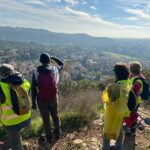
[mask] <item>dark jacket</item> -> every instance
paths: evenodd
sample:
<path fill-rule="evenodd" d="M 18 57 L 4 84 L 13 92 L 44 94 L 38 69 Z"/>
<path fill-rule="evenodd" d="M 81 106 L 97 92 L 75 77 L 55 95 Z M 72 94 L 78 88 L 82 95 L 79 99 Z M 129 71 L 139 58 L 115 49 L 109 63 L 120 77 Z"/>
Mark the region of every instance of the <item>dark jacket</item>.
<path fill-rule="evenodd" d="M 37 80 L 35 75 L 35 71 L 33 71 L 32 78 L 31 90 L 32 98 L 32 105 L 35 106 L 36 106 L 37 94 L 38 90 L 37 92 L 38 83 L 37 85 Z M 43 64 L 40 66 L 38 66 L 36 70 L 38 73 L 47 72 L 51 71 L 52 67 L 50 64 Z M 53 57 L 50 58 L 52 59 L 58 64 L 57 69 L 59 72 L 63 69 L 64 64 L 60 59 Z"/>
<path fill-rule="evenodd" d="M 1 79 L 1 82 L 8 83 L 10 83 L 14 85 L 21 85 L 24 81 L 24 77 L 22 76 L 23 75 L 18 72 L 17 72 L 15 73 L 12 75 L 11 75 L 4 79 Z M 2 90 L 2 89 L 0 85 L 0 103 L 4 103 L 5 101 L 5 96 Z"/>

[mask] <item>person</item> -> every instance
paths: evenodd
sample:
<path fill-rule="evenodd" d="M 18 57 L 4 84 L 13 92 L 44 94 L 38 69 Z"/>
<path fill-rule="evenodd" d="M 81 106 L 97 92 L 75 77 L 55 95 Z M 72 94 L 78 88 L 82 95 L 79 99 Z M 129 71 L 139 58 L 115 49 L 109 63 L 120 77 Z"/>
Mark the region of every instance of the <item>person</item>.
<path fill-rule="evenodd" d="M 8 137 L 7 142 L 8 147 L 11 147 L 12 150 L 23 150 L 19 133 L 19 131 L 22 129 L 30 125 L 31 117 L 31 111 L 29 110 L 26 114 L 22 115 L 19 115 L 15 113 L 14 108 L 15 107 L 19 104 L 15 103 L 15 105 L 12 101 L 13 98 L 15 101 L 16 102 L 18 97 L 15 96 L 17 95 L 12 95 L 13 92 L 12 85 L 17 87 L 21 85 L 24 90 L 28 93 L 30 89 L 30 84 L 19 72 L 15 71 L 13 66 L 9 64 L 4 64 L 0 65 L 0 80 L 1 78 L 0 85 L 0 107 L 1 113 L 0 118 Z"/>
<path fill-rule="evenodd" d="M 133 86 L 132 88 L 133 90 L 136 94 L 138 98 L 137 103 L 136 112 L 140 104 L 142 104 L 143 101 L 142 100 L 141 94 L 143 91 L 143 84 L 142 79 L 145 79 L 144 75 L 142 73 L 142 67 L 141 63 L 136 61 L 133 61 L 129 63 L 130 73 L 130 77 L 129 77 L 131 82 Z M 138 80 L 135 80 L 136 79 Z"/>
<path fill-rule="evenodd" d="M 124 139 L 125 135 L 123 129 L 122 130 L 123 122 L 124 118 L 129 116 L 130 114 L 130 112 L 127 105 L 128 101 L 128 96 L 131 89 L 131 85 L 128 79 L 129 75 L 129 69 L 126 63 L 116 63 L 113 70 L 115 75 L 115 83 L 109 84 L 105 89 L 103 92 L 102 97 L 102 99 L 104 103 L 104 120 L 103 139 L 103 144 L 102 149 L 105 150 L 109 150 L 110 148 L 110 140 L 112 139 L 116 140 L 116 145 L 114 146 L 118 149 L 116 150 L 123 150 L 124 148 Z"/>
<path fill-rule="evenodd" d="M 40 111 L 40 112 L 43 122 L 44 129 L 46 134 L 46 138 L 47 142 L 51 142 L 52 141 L 53 133 L 56 139 L 58 139 L 60 136 L 61 131 L 60 126 L 60 120 L 58 114 L 58 87 L 57 87 L 59 80 L 59 73 L 63 68 L 63 62 L 57 58 L 53 57 L 49 57 L 51 56 L 47 53 L 42 53 L 40 56 L 40 61 L 42 65 L 38 66 L 36 70 L 34 72 L 33 70 L 32 81 L 32 108 L 35 109 L 37 108 L 37 104 Z M 52 130 L 49 117 L 50 113 L 54 124 L 54 129 L 52 132 Z M 58 65 L 57 67 L 53 65 L 51 65 L 51 60 L 54 60 Z"/>
<path fill-rule="evenodd" d="M 132 112 L 132 114 L 136 114 L 136 111 L 137 113 L 139 107 L 143 102 L 144 98 L 146 101 L 149 96 L 149 85 L 146 80 L 146 79 L 142 73 L 142 66 L 140 62 L 136 61 L 133 61 L 129 63 L 130 73 L 130 78 L 129 76 L 132 85 L 132 89 L 134 92 L 137 98 L 136 102 L 136 106 Z M 135 127 L 134 126 L 136 125 L 137 121 L 135 121 L 132 126 L 130 130 L 127 134 L 128 135 L 135 135 L 136 131 Z M 145 86 L 143 85 L 148 85 L 148 87 L 144 88 Z"/>

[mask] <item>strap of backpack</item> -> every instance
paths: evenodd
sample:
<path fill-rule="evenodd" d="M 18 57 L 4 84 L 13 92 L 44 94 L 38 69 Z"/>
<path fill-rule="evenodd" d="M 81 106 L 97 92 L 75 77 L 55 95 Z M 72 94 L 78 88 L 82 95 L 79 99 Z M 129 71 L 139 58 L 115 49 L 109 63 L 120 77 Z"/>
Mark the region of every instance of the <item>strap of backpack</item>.
<path fill-rule="evenodd" d="M 137 80 L 141 80 L 142 82 L 142 83 L 146 80 L 144 78 L 140 77 L 136 77 L 133 81 L 133 85 Z"/>

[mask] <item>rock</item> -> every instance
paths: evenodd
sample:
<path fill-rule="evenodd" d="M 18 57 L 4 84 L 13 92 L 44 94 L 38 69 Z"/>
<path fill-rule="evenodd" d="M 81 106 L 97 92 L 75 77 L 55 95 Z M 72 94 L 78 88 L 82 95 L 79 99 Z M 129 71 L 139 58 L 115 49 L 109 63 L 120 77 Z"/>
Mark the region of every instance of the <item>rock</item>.
<path fill-rule="evenodd" d="M 74 140 L 73 139 L 75 138 L 75 134 L 71 133 L 73 134 L 68 134 L 67 133 L 66 138 Z"/>
<path fill-rule="evenodd" d="M 85 131 L 89 128 L 87 127 L 85 127 L 84 126 L 83 131 Z"/>
<path fill-rule="evenodd" d="M 86 143 L 82 143 L 83 148 L 84 147 L 87 147 L 87 144 Z"/>
<path fill-rule="evenodd" d="M 93 125 L 96 125 L 103 126 L 103 119 L 98 119 L 93 121 Z"/>
<path fill-rule="evenodd" d="M 97 138 L 93 138 L 92 137 L 91 142 L 96 143 L 100 142 L 99 141 Z"/>
<path fill-rule="evenodd" d="M 100 148 L 96 145 L 90 145 L 90 150 L 95 150 Z"/>
<path fill-rule="evenodd" d="M 23 145 L 23 149 L 26 150 L 28 150 L 30 144 L 27 142 L 26 141 Z"/>
<path fill-rule="evenodd" d="M 148 143 L 146 147 L 149 149 L 150 149 L 150 145 Z"/>
<path fill-rule="evenodd" d="M 73 144 L 77 144 L 76 145 L 84 143 L 83 142 L 83 140 L 79 139 L 77 139 L 73 141 Z"/>

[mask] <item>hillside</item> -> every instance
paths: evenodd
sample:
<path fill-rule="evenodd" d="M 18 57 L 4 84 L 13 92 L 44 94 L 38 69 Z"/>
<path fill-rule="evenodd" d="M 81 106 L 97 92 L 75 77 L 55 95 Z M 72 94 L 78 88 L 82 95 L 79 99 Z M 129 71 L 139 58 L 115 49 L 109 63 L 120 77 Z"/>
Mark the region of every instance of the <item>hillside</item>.
<path fill-rule="evenodd" d="M 76 45 L 85 46 L 87 43 L 87 46 L 97 46 L 101 43 L 108 42 L 108 41 L 110 42 L 113 40 L 108 38 L 103 38 L 93 37 L 86 34 L 68 34 L 51 32 L 47 30 L 41 29 L 24 28 L 18 27 L 15 28 L 11 27 L 0 27 L 0 38 L 1 40 L 12 41 L 28 42 L 32 42 L 44 44 L 59 45 Z"/>
<path fill-rule="evenodd" d="M 24 146 L 26 149 L 43 150 L 43 149 L 48 150 L 92 150 L 101 150 L 102 144 L 102 133 L 103 119 L 103 115 L 97 116 L 97 119 L 94 120 L 89 126 L 85 126 L 82 130 L 78 131 L 75 131 L 71 133 L 64 133 L 61 138 L 61 139 L 56 142 L 55 140 L 51 145 L 43 143 L 41 141 L 40 145 L 36 138 L 34 139 L 24 140 Z M 150 127 L 146 125 L 143 123 L 144 127 L 145 125 L 145 130 L 144 132 L 137 129 L 137 136 L 126 136 L 125 141 L 125 150 L 150 150 L 150 145 L 149 141 L 150 135 Z M 150 111 L 146 110 L 143 111 L 144 108 L 143 107 L 140 111 L 144 117 L 148 116 L 149 112 Z M 115 141 L 111 140 L 111 145 L 114 145 Z M 110 149 L 113 150 L 115 149 Z"/>
<path fill-rule="evenodd" d="M 110 52 L 117 53 L 123 55 L 129 56 L 130 57 L 134 57 L 140 60 L 148 61 L 150 58 L 149 52 L 150 50 L 150 39 L 122 39 L 111 38 L 101 37 L 93 37 L 86 34 L 68 34 L 51 32 L 47 30 L 41 29 L 24 28 L 20 27 L 15 27 L 17 28 L 11 27 L 4 27 L 0 26 L 0 40 L 5 42 L 9 41 L 16 42 L 30 43 L 36 45 L 33 43 L 42 44 L 48 46 L 53 46 L 54 51 L 56 47 L 59 47 L 65 50 L 66 49 L 70 48 L 70 52 L 72 53 L 72 47 L 74 50 L 73 52 L 77 52 L 81 51 L 86 53 L 89 52 L 93 52 L 93 50 L 96 55 L 102 52 Z M 0 43 L 0 46 L 4 44 Z"/>
<path fill-rule="evenodd" d="M 113 82 L 112 73 L 113 75 L 112 69 L 115 63 L 122 61 L 128 63 L 133 60 L 139 60 L 145 68 L 149 68 L 150 50 L 150 39 L 117 39 L 93 37 L 85 34 L 70 34 L 56 33 L 41 29 L 20 28 L 4 27 L 0 27 L 0 63 L 9 63 L 14 65 L 16 69 L 22 73 L 30 82 L 33 69 L 40 64 L 39 61 L 39 55 L 43 52 L 48 52 L 51 56 L 55 56 L 63 60 L 65 64 L 64 70 L 60 73 L 59 96 L 59 112 L 62 125 L 62 129 L 63 133 L 61 139 L 54 144 L 52 150 L 98 150 L 102 143 L 102 127 L 103 117 L 102 113 L 101 92 L 108 83 Z M 33 111 L 33 116 L 31 126 L 21 132 L 25 150 L 42 150 L 46 147 L 45 149 L 49 150 L 52 145 L 49 145 L 44 143 L 40 143 L 39 138 L 43 132 L 41 119 L 40 119 L 38 111 Z M 134 139 L 130 138 L 126 142 L 128 147 L 127 150 L 135 150 L 135 145 L 138 150 L 145 150 L 150 149 L 149 139 L 150 137 L 150 128 L 147 126 L 144 134 L 138 135 L 134 144 Z M 4 141 L 6 140 L 6 135 L 1 124 L 0 125 L 0 139 Z M 149 117 L 149 107 L 147 107 L 145 112 L 141 111 L 145 116 Z M 150 80 L 150 74 L 149 70 L 146 70 L 146 77 Z M 129 145 L 131 140 L 131 146 Z"/>

